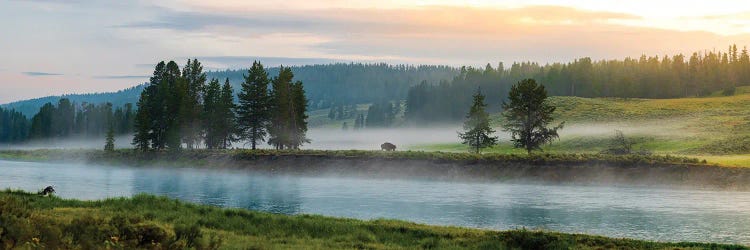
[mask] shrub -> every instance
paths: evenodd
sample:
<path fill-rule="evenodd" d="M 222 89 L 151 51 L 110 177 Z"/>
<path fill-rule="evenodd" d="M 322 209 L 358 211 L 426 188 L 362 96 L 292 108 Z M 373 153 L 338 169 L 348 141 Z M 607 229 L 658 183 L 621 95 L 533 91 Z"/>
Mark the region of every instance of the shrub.
<path fill-rule="evenodd" d="M 186 247 L 192 247 L 196 245 L 202 236 L 202 234 L 199 225 L 195 224 L 189 226 L 185 225 L 179 225 L 175 226 L 174 231 L 176 240 L 184 240 L 186 244 Z"/>

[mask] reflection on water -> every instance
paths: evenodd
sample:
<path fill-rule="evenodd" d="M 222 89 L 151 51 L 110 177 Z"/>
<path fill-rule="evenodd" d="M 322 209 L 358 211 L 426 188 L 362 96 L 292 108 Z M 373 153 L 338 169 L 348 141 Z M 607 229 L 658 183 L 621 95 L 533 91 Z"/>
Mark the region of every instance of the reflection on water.
<path fill-rule="evenodd" d="M 58 195 L 66 198 L 93 199 L 133 195 L 142 192 L 163 195 L 188 201 L 227 207 L 238 207 L 275 213 L 292 214 L 306 213 L 366 219 L 387 218 L 407 220 L 421 223 L 498 229 L 533 228 L 665 241 L 695 241 L 750 244 L 750 193 L 697 190 L 678 190 L 619 187 L 532 185 L 493 183 L 467 183 L 414 180 L 386 180 L 347 178 L 275 176 L 257 175 L 248 172 L 190 169 L 172 169 L 91 166 L 71 164 L 49 164 L 0 161 L 0 189 L 5 187 L 35 191 L 47 185 L 54 185 Z"/>

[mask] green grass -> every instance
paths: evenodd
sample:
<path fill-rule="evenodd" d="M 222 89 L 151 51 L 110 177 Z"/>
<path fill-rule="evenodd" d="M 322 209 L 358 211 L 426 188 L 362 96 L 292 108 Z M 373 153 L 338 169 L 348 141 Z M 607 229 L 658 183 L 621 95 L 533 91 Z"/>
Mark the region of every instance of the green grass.
<path fill-rule="evenodd" d="M 588 153 L 596 153 L 606 148 L 615 130 L 622 130 L 628 138 L 636 142 L 635 149 L 644 149 L 657 154 L 678 155 L 706 159 L 714 163 L 730 166 L 750 166 L 750 87 L 740 87 L 734 96 L 724 96 L 718 95 L 702 98 L 656 99 L 590 98 L 570 97 L 551 97 L 550 102 L 557 107 L 556 121 L 566 121 L 566 126 L 560 133 L 560 139 L 542 148 L 545 152 L 555 154 Z M 408 149 L 416 150 L 460 152 L 468 152 L 468 147 L 457 143 L 430 145 L 412 145 Z M 523 153 L 513 148 L 511 143 L 505 138 L 499 145 L 484 151 L 490 153 Z M 493 124 L 498 127 L 502 120 L 500 114 L 491 114 Z"/>
<path fill-rule="evenodd" d="M 0 159 L 13 160 L 42 161 L 79 161 L 106 164 L 144 165 L 157 163 L 161 166 L 188 167 L 222 167 L 217 163 L 224 162 L 230 163 L 256 159 L 260 157 L 277 157 L 281 156 L 296 157 L 307 156 L 334 159 L 349 159 L 353 158 L 364 159 L 434 160 L 439 161 L 472 162 L 482 161 L 497 164 L 510 163 L 533 164 L 555 164 L 559 165 L 572 164 L 607 164 L 616 166 L 623 165 L 657 165 L 662 164 L 685 165 L 706 165 L 700 159 L 667 155 L 612 155 L 593 153 L 537 153 L 530 155 L 508 146 L 503 149 L 499 145 L 494 149 L 506 151 L 480 154 L 476 154 L 464 152 L 447 152 L 448 148 L 443 148 L 439 151 L 397 151 L 393 152 L 360 150 L 261 150 L 240 149 L 234 150 L 186 150 L 174 152 L 165 151 L 151 152 L 142 152 L 131 149 L 123 149 L 112 152 L 107 152 L 100 150 L 79 150 L 57 149 L 0 151 Z"/>
<path fill-rule="evenodd" d="M 310 215 L 289 216 L 238 209 L 225 209 L 209 206 L 190 204 L 162 197 L 141 194 L 130 198 L 120 198 L 97 201 L 66 200 L 54 197 L 44 197 L 23 192 L 6 190 L 0 193 L 0 232 L 0 241 L 6 249 L 13 247 L 22 249 L 39 248 L 124 248 L 177 249 L 184 248 L 211 249 L 217 247 L 227 249 L 606 249 L 748 249 L 744 246 L 696 243 L 665 243 L 574 234 L 524 230 L 498 231 L 424 225 L 400 221 L 379 219 L 367 221 Z"/>
<path fill-rule="evenodd" d="M 339 120 L 332 120 L 328 117 L 329 109 L 321 109 L 319 110 L 314 110 L 308 113 L 308 126 L 311 128 L 341 129 L 344 122 L 346 122 L 351 129 L 354 124 L 355 117 Z M 366 114 L 370 104 L 359 104 L 356 109 L 358 113 Z"/>

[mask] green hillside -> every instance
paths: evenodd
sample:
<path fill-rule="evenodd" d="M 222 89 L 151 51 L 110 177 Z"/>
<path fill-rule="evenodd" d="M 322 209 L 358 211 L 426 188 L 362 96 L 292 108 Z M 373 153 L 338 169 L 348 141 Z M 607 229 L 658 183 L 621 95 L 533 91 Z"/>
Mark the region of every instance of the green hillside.
<path fill-rule="evenodd" d="M 622 130 L 627 138 L 635 142 L 635 149 L 649 151 L 658 154 L 682 155 L 696 157 L 720 164 L 736 166 L 750 166 L 750 94 L 749 87 L 740 87 L 734 96 L 717 96 L 701 98 L 661 99 L 584 98 L 574 97 L 550 97 L 552 104 L 557 107 L 557 121 L 565 121 L 566 126 L 561 132 L 560 140 L 544 148 L 545 151 L 555 153 L 595 153 L 607 148 L 616 130 Z M 423 150 L 464 151 L 468 149 L 457 142 L 453 144 L 435 145 L 415 145 L 411 149 Z M 525 153 L 521 150 L 513 149 L 507 138 L 501 138 L 501 144 L 486 151 L 490 152 Z M 501 123 L 500 113 L 491 115 L 496 126 Z"/>

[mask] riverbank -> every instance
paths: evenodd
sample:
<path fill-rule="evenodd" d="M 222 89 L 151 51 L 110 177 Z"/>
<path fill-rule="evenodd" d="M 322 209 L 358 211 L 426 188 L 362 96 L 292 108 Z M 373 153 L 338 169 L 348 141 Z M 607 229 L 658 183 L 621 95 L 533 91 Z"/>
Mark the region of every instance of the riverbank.
<path fill-rule="evenodd" d="M 650 155 L 631 155 L 619 156 L 595 154 L 539 154 L 535 155 L 499 154 L 482 154 L 402 151 L 394 152 L 346 150 L 338 151 L 301 150 L 297 151 L 256 150 L 195 150 L 176 152 L 140 152 L 132 150 L 119 150 L 111 153 L 98 150 L 33 150 L 29 151 L 0 151 L 0 159 L 31 161 L 75 161 L 95 164 L 112 165 L 175 167 L 194 167 L 212 169 L 237 169 L 274 174 L 329 176 L 354 176 L 372 178 L 419 178 L 452 181 L 489 181 L 565 183 L 590 185 L 638 185 L 736 190 L 750 190 L 750 169 L 712 165 L 693 158 Z"/>
<path fill-rule="evenodd" d="M 497 231 L 424 225 L 392 220 L 375 220 L 367 221 L 310 215 L 299 215 L 289 216 L 238 209 L 225 209 L 209 206 L 192 204 L 150 195 L 137 195 L 131 198 L 122 198 L 93 201 L 68 200 L 16 191 L 0 191 L 0 219 L 6 223 L 1 226 L 0 241 L 6 249 L 14 247 L 21 248 L 45 247 L 49 249 L 70 247 L 89 248 L 153 248 L 176 249 L 191 247 L 202 249 L 353 249 L 552 249 L 749 249 L 745 246 L 698 243 L 665 243 L 585 235 L 523 230 Z"/>

